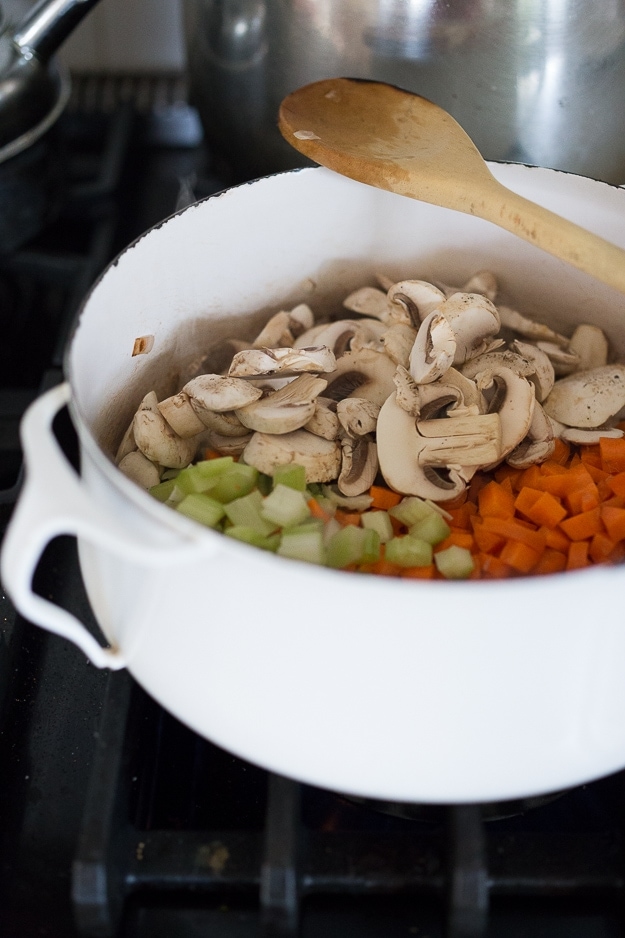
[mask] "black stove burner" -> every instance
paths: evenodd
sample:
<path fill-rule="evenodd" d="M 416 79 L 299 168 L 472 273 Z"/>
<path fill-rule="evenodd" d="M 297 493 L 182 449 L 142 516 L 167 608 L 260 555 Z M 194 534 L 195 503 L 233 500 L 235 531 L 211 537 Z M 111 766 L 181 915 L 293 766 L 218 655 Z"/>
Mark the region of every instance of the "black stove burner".
<path fill-rule="evenodd" d="M 407 938 L 615 938 L 623 933 L 625 773 L 621 773 L 537 804 L 518 804 L 512 817 L 502 806 L 461 805 L 425 811 L 417 806 L 371 805 L 275 776 L 236 758 L 194 734 L 158 706 L 125 672 L 105 673 L 90 666 L 76 647 L 23 621 L 0 594 L 0 934 L 5 938 L 175 938 L 277 936 L 309 938 Z M 20 484 L 19 420 L 26 406 L 42 389 L 61 379 L 62 352 L 74 315 L 90 283 L 124 245 L 192 198 L 211 194 L 227 183 L 227 175 L 214 175 L 203 147 L 154 133 L 154 119 L 127 102 L 107 111 L 70 111 L 64 121 L 71 181 L 69 198 L 56 221 L 23 249 L 0 261 L 0 526 L 6 522 Z M 46 549 L 35 578 L 34 588 L 96 629 L 83 589 L 74 541 L 59 537 Z M 75 459 L 75 440 L 66 414 L 55 425 L 68 453 Z"/>

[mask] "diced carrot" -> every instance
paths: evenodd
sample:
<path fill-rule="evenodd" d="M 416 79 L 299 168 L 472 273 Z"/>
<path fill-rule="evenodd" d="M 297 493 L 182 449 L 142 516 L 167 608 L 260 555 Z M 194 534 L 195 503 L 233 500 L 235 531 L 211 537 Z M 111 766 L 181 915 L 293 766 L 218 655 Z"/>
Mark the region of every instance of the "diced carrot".
<path fill-rule="evenodd" d="M 524 470 L 522 477 L 522 486 L 537 489 L 541 487 L 541 477 L 542 475 L 539 466 L 533 465 Z"/>
<path fill-rule="evenodd" d="M 402 568 L 400 575 L 402 578 L 417 579 L 434 579 L 437 572 L 435 565 L 432 563 L 425 566 Z"/>
<path fill-rule="evenodd" d="M 570 493 L 566 496 L 566 502 L 570 514 L 574 515 L 589 511 L 599 506 L 601 500 L 600 499 L 598 488 L 593 484 L 591 488 L 577 490 Z"/>
<path fill-rule="evenodd" d="M 489 482 L 488 476 L 484 473 L 477 472 L 472 478 L 469 484 L 467 496 L 469 500 L 477 504 L 477 502 L 480 490 Z"/>
<path fill-rule="evenodd" d="M 486 554 L 497 554 L 505 542 L 505 537 L 501 534 L 486 530 L 481 520 L 477 520 L 473 527 L 473 534 L 476 545 L 480 551 Z"/>
<path fill-rule="evenodd" d="M 610 476 L 607 481 L 607 484 L 614 494 L 618 496 L 625 496 L 625 471 Z"/>
<path fill-rule="evenodd" d="M 515 490 L 512 484 L 512 480 L 510 476 L 503 478 L 503 480 L 499 483 L 504 490 L 514 496 Z"/>
<path fill-rule="evenodd" d="M 509 577 L 513 574 L 513 569 L 498 557 L 486 553 L 479 554 L 477 559 L 480 571 L 483 578 L 492 579 L 497 579 Z"/>
<path fill-rule="evenodd" d="M 595 534 L 590 542 L 589 551 L 589 555 L 593 562 L 598 563 L 606 562 L 612 555 L 616 546 L 614 541 L 607 535 L 602 533 Z"/>
<path fill-rule="evenodd" d="M 334 516 L 339 523 L 344 526 L 349 525 L 359 526 L 361 518 L 360 513 L 351 511 L 345 511 L 341 509 L 337 509 Z"/>
<path fill-rule="evenodd" d="M 315 498 L 310 498 L 307 503 L 312 517 L 319 519 L 325 522 L 329 520 L 333 516 L 323 508 Z"/>
<path fill-rule="evenodd" d="M 204 460 L 210 460 L 218 458 L 222 458 L 222 454 L 216 450 L 209 448 L 205 448 L 203 452 L 203 456 Z"/>
<path fill-rule="evenodd" d="M 590 463 L 584 462 L 584 464 L 594 482 L 598 485 L 603 481 L 610 477 L 610 473 L 602 468 L 601 467 L 597 467 Z"/>
<path fill-rule="evenodd" d="M 519 519 L 510 520 L 486 517 L 482 522 L 484 529 L 495 534 L 499 534 L 508 540 L 514 540 L 525 544 L 535 551 L 539 553 L 545 548 L 545 538 L 544 534 L 533 527 L 526 525 Z"/>
<path fill-rule="evenodd" d="M 514 504 L 516 510 L 524 514 L 527 514 L 527 510 L 545 493 L 538 489 L 535 489 L 528 486 L 523 486 L 516 497 Z"/>
<path fill-rule="evenodd" d="M 601 518 L 610 538 L 615 542 L 625 539 L 625 508 L 614 507 L 609 505 L 604 505 L 601 509 Z"/>
<path fill-rule="evenodd" d="M 500 560 L 506 563 L 518 572 L 527 574 L 533 569 L 538 562 L 541 556 L 541 551 L 534 549 L 527 544 L 516 540 L 508 540 L 504 546 L 500 554 Z"/>
<path fill-rule="evenodd" d="M 566 554 L 571 542 L 570 538 L 558 527 L 552 528 L 541 527 L 540 530 L 544 533 L 546 546 L 547 548 L 551 548 Z"/>
<path fill-rule="evenodd" d="M 616 439 L 607 437 L 600 437 L 599 446 L 601 455 L 602 467 L 607 471 L 615 473 L 625 471 L 625 438 Z"/>
<path fill-rule="evenodd" d="M 596 445 L 584 445 L 580 451 L 580 457 L 582 462 L 588 467 L 595 467 L 601 470 L 602 466 L 602 459 L 599 445 Z"/>
<path fill-rule="evenodd" d="M 436 545 L 436 551 L 445 549 L 451 546 L 456 546 L 472 550 L 475 548 L 476 544 L 472 533 L 460 529 L 452 528 L 449 535 L 442 541 Z"/>
<path fill-rule="evenodd" d="M 571 543 L 568 554 L 566 570 L 580 569 L 589 566 L 588 552 L 589 546 L 588 541 L 576 541 Z"/>
<path fill-rule="evenodd" d="M 383 486 L 377 485 L 372 485 L 369 490 L 369 494 L 372 499 L 371 507 L 386 510 L 397 505 L 401 501 L 403 496 Z"/>
<path fill-rule="evenodd" d="M 564 465 L 568 463 L 570 456 L 570 446 L 564 441 L 556 437 L 554 450 L 550 457 L 551 461 Z"/>
<path fill-rule="evenodd" d="M 514 514 L 515 505 L 514 496 L 495 480 L 491 480 L 479 491 L 478 498 L 478 504 L 479 512 L 482 517 L 489 516 L 504 518 L 511 518 Z"/>
<path fill-rule="evenodd" d="M 613 497 L 607 498 L 603 501 L 603 506 L 610 507 L 625 508 L 625 496 L 618 495 L 614 495 Z"/>
<path fill-rule="evenodd" d="M 594 535 L 603 531 L 601 515 L 601 509 L 598 507 L 590 510 L 573 516 L 561 522 L 560 527 L 569 538 L 573 541 L 587 540 L 593 537 Z"/>
<path fill-rule="evenodd" d="M 549 528 L 554 528 L 567 516 L 567 511 L 556 497 L 547 492 L 538 492 L 538 499 L 533 499 L 533 493 L 537 490 L 529 490 L 530 494 L 525 500 L 521 498 L 526 489 L 520 491 L 516 504 L 517 508 L 531 521 L 540 526 L 545 526 Z"/>
<path fill-rule="evenodd" d="M 450 511 L 461 507 L 467 503 L 468 492 L 466 488 L 460 494 L 453 499 L 440 503 L 437 503 L 446 511 Z"/>
<path fill-rule="evenodd" d="M 551 548 L 546 548 L 531 572 L 534 574 L 544 574 L 561 572 L 565 570 L 567 565 L 567 553 Z"/>
<path fill-rule="evenodd" d="M 469 530 L 471 527 L 471 517 L 477 513 L 477 507 L 471 502 L 465 500 L 465 503 L 459 507 L 447 509 L 452 518 L 451 523 L 453 527 L 465 529 Z"/>
<path fill-rule="evenodd" d="M 568 471 L 566 466 L 552 460 L 548 460 L 540 465 L 540 471 L 542 476 L 549 475 L 565 475 Z"/>

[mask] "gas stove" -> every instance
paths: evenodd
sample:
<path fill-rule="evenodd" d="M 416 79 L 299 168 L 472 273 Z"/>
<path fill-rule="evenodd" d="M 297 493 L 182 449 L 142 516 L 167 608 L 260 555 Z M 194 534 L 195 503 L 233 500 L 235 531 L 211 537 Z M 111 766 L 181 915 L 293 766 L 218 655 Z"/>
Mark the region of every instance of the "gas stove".
<path fill-rule="evenodd" d="M 25 622 L 0 595 L 0 931 L 5 938 L 108 936 L 112 938 L 199 938 L 203 936 L 324 936 L 417 936 L 421 938 L 606 938 L 623 933 L 625 772 L 549 798 L 494 805 L 417 806 L 360 801 L 276 776 L 241 760 L 191 732 L 154 702 L 126 672 L 98 672 L 74 646 Z M 114 88 L 87 80 L 78 83 L 63 122 L 71 184 L 62 214 L 34 240 L 0 262 L 0 311 L 3 339 L 0 348 L 0 525 L 6 525 L 22 480 L 18 425 L 23 410 L 42 390 L 61 380 L 63 347 L 82 296 L 107 263 L 134 238 L 194 198 L 207 196 L 232 182 L 227 166 L 215 163 L 203 145 L 193 112 L 161 85 L 117 83 Z M 47 547 L 36 575 L 36 589 L 85 620 L 91 618 L 72 538 L 62 537 Z M 70 459 L 75 459 L 75 439 L 68 418 L 61 414 L 56 430 Z"/>

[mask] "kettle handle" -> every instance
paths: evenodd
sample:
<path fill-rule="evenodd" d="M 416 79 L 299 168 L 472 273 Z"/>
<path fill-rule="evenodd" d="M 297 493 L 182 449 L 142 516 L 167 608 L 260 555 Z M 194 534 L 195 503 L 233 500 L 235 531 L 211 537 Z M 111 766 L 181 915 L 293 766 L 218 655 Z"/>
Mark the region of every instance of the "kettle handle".
<path fill-rule="evenodd" d="M 181 537 L 177 547 L 153 546 L 133 536 L 130 530 L 115 522 L 93 499 L 61 450 L 52 431 L 52 420 L 71 397 L 69 384 L 65 382 L 51 389 L 30 405 L 22 420 L 21 433 L 25 465 L 25 481 L 5 536 L 0 557 L 0 573 L 5 590 L 18 611 L 27 619 L 75 643 L 97 667 L 107 667 L 115 670 L 125 667 L 127 662 L 122 651 L 116 647 L 103 647 L 74 615 L 33 592 L 32 585 L 33 575 L 45 547 L 56 535 L 67 534 L 80 536 L 135 563 L 163 565 L 179 562 L 189 554 L 185 548 L 197 550 L 198 543 L 191 535 L 186 541 Z"/>

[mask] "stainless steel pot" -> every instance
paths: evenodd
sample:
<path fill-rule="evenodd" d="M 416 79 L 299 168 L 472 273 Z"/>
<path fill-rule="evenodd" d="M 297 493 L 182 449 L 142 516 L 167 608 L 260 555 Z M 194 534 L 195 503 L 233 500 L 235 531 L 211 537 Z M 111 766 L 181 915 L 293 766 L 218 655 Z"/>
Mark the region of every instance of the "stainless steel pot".
<path fill-rule="evenodd" d="M 434 100 L 456 118 L 488 159 L 524 162 L 561 169 L 620 184 L 625 182 L 625 137 L 622 132 L 622 115 L 625 108 L 625 3 L 621 0 L 530 0 L 524 4 L 508 0 L 317 0 L 308 3 L 291 0 L 184 0 L 191 90 L 211 144 L 234 159 L 238 173 L 246 178 L 301 164 L 303 159 L 286 147 L 275 127 L 280 99 L 302 84 L 328 77 L 345 76 L 378 79 L 399 85 Z"/>

